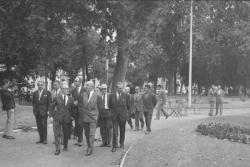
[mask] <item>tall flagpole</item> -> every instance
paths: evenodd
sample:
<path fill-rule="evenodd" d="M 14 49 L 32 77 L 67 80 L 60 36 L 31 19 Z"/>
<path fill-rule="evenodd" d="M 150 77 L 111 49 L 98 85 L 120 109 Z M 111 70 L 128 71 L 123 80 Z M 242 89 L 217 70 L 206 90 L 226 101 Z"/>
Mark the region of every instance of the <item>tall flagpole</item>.
<path fill-rule="evenodd" d="M 193 0 L 191 0 L 191 6 L 190 11 L 191 9 L 190 16 L 190 46 L 189 61 L 189 80 L 188 95 L 188 107 L 192 107 L 191 106 L 192 99 L 191 101 L 192 93 L 192 45 L 193 39 L 192 41 L 193 33 Z"/>

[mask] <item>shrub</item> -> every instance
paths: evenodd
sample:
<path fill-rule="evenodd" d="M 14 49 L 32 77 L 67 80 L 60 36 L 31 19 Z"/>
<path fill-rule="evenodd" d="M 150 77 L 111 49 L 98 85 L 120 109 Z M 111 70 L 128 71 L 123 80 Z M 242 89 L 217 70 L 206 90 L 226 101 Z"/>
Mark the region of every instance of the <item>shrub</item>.
<path fill-rule="evenodd" d="M 234 126 L 230 124 L 213 122 L 211 122 L 207 124 L 202 123 L 198 125 L 196 131 L 206 136 L 216 137 L 218 139 L 222 139 L 220 140 L 226 139 L 231 140 L 229 141 L 240 142 L 246 144 L 250 142 L 250 129 L 245 127 L 238 126 Z"/>

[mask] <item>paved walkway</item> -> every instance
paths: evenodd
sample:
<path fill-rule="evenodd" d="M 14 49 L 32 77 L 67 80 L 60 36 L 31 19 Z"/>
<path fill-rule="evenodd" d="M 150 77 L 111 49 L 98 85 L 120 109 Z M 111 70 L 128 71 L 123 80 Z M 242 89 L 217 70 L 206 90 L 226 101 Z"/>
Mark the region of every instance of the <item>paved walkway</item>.
<path fill-rule="evenodd" d="M 75 141 L 70 140 L 69 145 L 69 149 L 67 152 L 63 152 L 58 156 L 54 156 L 55 149 L 53 143 L 52 145 L 53 139 L 52 128 L 50 127 L 48 131 L 48 145 L 34 144 L 38 140 L 38 136 L 37 132 L 21 132 L 16 135 L 16 140 L 7 140 L 0 137 L 0 158 L 1 166 L 8 167 L 65 167 L 74 167 L 78 166 L 85 167 L 114 167 L 119 165 L 124 154 L 126 150 L 132 144 L 140 141 L 145 135 L 143 131 L 136 132 L 131 130 L 127 128 L 126 134 L 125 145 L 125 150 L 120 150 L 115 153 L 110 152 L 111 148 L 101 148 L 97 146 L 101 144 L 100 142 L 95 143 L 96 146 L 93 155 L 89 157 L 84 156 L 86 148 L 86 144 L 82 147 L 78 147 L 74 145 Z M 158 121 L 153 120 L 152 125 L 152 130 L 155 131 L 173 126 L 177 124 L 186 120 L 190 120 L 199 119 L 207 117 L 207 111 L 201 111 L 201 114 L 197 115 L 192 115 L 190 114 L 186 117 L 178 118 L 174 118 L 162 119 Z M 248 109 L 244 110 L 234 110 L 233 111 L 229 110 L 225 110 L 225 115 L 236 114 L 243 114 L 248 112 Z"/>

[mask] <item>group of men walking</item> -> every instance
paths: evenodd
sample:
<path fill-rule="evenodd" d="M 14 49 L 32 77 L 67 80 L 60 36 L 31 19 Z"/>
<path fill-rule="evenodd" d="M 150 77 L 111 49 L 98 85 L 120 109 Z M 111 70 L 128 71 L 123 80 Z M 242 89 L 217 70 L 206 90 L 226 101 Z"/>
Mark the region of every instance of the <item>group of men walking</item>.
<path fill-rule="evenodd" d="M 63 144 L 63 150 L 68 151 L 68 141 L 71 135 L 72 122 L 74 122 L 74 138 L 77 138 L 77 143 L 74 145 L 82 146 L 83 136 L 83 130 L 84 132 L 87 144 L 86 156 L 93 154 L 96 129 L 99 125 L 102 142 L 101 147 L 112 147 L 111 151 L 116 153 L 118 147 L 124 148 L 126 125 L 127 122 L 132 123 L 129 119 L 133 114 L 135 119 L 135 131 L 144 128 L 144 121 L 143 114 L 145 118 L 146 128 L 146 134 L 151 133 L 151 124 L 153 109 L 157 104 L 156 96 L 152 93 L 150 85 L 146 85 L 145 92 L 142 92 L 139 87 L 136 87 L 136 93 L 132 95 L 125 91 L 123 83 L 119 82 L 117 83 L 115 92 L 109 94 L 107 90 L 107 85 L 103 84 L 99 87 L 100 92 L 96 91 L 92 81 L 87 81 L 83 88 L 81 79 L 77 79 L 74 83 L 75 87 L 71 92 L 67 84 L 56 81 L 54 83 L 54 88 L 51 92 L 45 89 L 45 83 L 42 81 L 38 81 L 37 86 L 38 86 L 38 90 L 34 92 L 32 103 L 33 105 L 33 112 L 36 119 L 39 137 L 39 139 L 36 143 L 40 143 L 47 144 L 47 118 L 50 117 L 50 121 L 53 121 L 53 128 L 55 139 L 55 146 L 56 148 L 55 155 L 61 154 L 60 145 Z M 119 136 L 119 146 L 118 145 L 118 134 Z M 139 122 L 141 122 L 141 126 L 139 126 Z"/>

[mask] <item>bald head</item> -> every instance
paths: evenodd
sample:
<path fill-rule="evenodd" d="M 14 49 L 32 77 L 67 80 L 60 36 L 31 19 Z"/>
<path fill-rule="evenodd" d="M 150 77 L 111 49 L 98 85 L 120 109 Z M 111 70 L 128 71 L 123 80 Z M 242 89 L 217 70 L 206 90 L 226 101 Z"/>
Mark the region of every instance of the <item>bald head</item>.
<path fill-rule="evenodd" d="M 87 91 L 92 91 L 94 88 L 94 82 L 92 81 L 88 81 L 84 84 L 86 84 L 86 87 Z"/>

